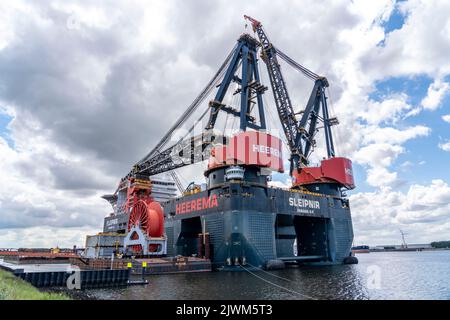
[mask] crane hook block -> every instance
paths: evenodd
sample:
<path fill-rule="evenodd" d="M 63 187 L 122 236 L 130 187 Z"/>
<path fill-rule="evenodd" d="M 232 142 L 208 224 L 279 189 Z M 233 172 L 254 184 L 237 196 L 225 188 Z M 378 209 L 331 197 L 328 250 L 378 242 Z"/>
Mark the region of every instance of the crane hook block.
<path fill-rule="evenodd" d="M 261 26 L 261 25 L 260 21 L 257 20 L 249 16 L 245 15 L 244 14 L 244 19 L 246 19 L 250 21 L 254 30 Z"/>

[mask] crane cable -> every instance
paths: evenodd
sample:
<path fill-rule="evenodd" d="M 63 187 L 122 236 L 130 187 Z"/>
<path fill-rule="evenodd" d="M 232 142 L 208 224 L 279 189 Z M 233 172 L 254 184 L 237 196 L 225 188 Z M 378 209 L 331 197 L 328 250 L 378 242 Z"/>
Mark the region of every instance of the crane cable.
<path fill-rule="evenodd" d="M 288 282 L 292 282 L 291 280 L 274 274 L 265 270 L 264 269 L 253 265 L 247 262 L 246 264 L 253 268 L 255 268 L 264 273 L 269 275 L 280 279 Z"/>
<path fill-rule="evenodd" d="M 315 298 L 308 295 L 303 294 L 294 290 L 284 287 L 275 283 L 260 276 L 246 268 L 241 264 L 239 266 L 247 272 L 257 278 L 275 287 L 282 289 L 291 293 L 291 294 L 295 294 L 301 296 L 302 296 L 310 300 L 319 300 Z"/>
<path fill-rule="evenodd" d="M 227 68 L 228 67 L 237 45 L 235 45 L 228 55 L 223 63 L 217 72 L 200 94 L 169 130 L 166 134 L 154 148 L 151 152 L 147 154 L 144 158 L 137 163 L 137 166 L 147 161 L 157 153 L 160 153 L 163 146 L 167 144 L 174 131 L 178 128 L 191 116 L 206 97 L 222 78 Z M 321 77 L 296 62 L 280 50 L 274 47 L 276 53 L 285 61 L 294 68 L 298 70 L 311 80 L 316 80 L 321 78 Z M 209 109 L 207 107 L 205 111 L 200 118 L 201 119 L 205 116 Z M 195 123 L 188 132 L 190 133 L 194 128 Z M 180 143 L 184 137 L 181 137 L 177 143 Z"/>
<path fill-rule="evenodd" d="M 191 104 L 184 113 L 183 113 L 160 141 L 153 149 L 150 153 L 149 153 L 141 160 L 137 163 L 139 164 L 147 160 L 151 157 L 165 145 L 166 145 L 173 132 L 183 124 L 192 114 L 198 107 L 217 84 L 224 74 L 228 66 L 235 51 L 237 45 L 235 45 L 228 55 L 223 63 L 217 72 L 202 91 Z"/>
<path fill-rule="evenodd" d="M 241 100 L 238 97 L 238 95 L 233 95 L 232 99 L 231 100 L 230 107 L 236 107 L 238 103 L 238 100 Z M 235 116 L 233 116 L 232 120 L 231 127 L 228 133 L 229 133 L 231 137 L 234 133 L 234 128 L 237 117 Z M 235 86 L 236 90 L 238 89 L 238 85 L 236 84 Z"/>
<path fill-rule="evenodd" d="M 335 128 L 331 127 L 330 128 L 331 131 L 332 129 L 332 136 L 336 137 L 336 142 L 334 145 L 336 155 L 337 154 L 341 154 L 340 146 L 341 146 L 343 140 L 341 136 L 341 130 L 338 130 L 340 126 L 336 126 L 336 130 L 333 130 Z M 332 117 L 336 117 L 336 113 L 334 112 L 333 101 L 330 88 L 326 88 L 327 94 L 328 97 L 330 102 L 329 101 L 330 116 Z"/>
<path fill-rule="evenodd" d="M 273 125 L 276 127 L 272 128 L 268 128 L 269 130 L 272 129 L 276 129 L 280 131 L 282 131 L 282 127 L 280 130 L 281 124 L 279 120 L 279 117 L 275 116 L 271 108 L 268 107 L 267 99 L 264 95 L 263 98 L 264 108 L 270 119 L 270 123 L 266 121 L 267 124 L 271 123 L 271 127 Z M 277 135 L 278 138 L 282 140 L 282 141 L 286 146 L 289 150 L 289 144 L 288 144 L 286 136 L 283 134 L 279 135 Z M 277 120 L 278 118 L 278 122 Z"/>
<path fill-rule="evenodd" d="M 174 147 L 178 145 L 193 131 L 195 127 L 195 123 L 194 123 L 185 135 L 181 138 L 171 147 L 170 147 L 164 151 L 171 149 L 173 150 Z M 146 159 L 143 159 L 138 163 L 135 165 L 141 165 L 148 161 L 152 159 L 152 156 L 149 154 Z M 202 115 L 199 117 L 198 121 L 200 122 L 208 112 L 209 110 L 210 109 L 206 108 Z M 166 159 L 160 159 L 160 161 L 156 163 L 153 163 L 153 165 L 156 165 L 164 161 Z M 155 153 L 161 154 L 161 152 L 160 150 L 156 150 Z M 130 172 L 128 175 L 129 175 L 132 173 Z"/>
<path fill-rule="evenodd" d="M 280 58 L 282 59 L 294 68 L 302 73 L 308 78 L 315 81 L 316 80 L 323 78 L 305 67 L 301 65 L 277 48 L 274 47 L 275 51 Z"/>
<path fill-rule="evenodd" d="M 290 66 L 304 74 L 305 76 L 311 80 L 316 81 L 320 79 L 324 79 L 324 77 L 322 77 L 313 72 L 305 67 L 301 65 L 284 53 L 279 49 L 274 47 L 274 49 L 276 53 L 279 57 L 290 65 Z M 332 105 L 332 100 L 330 95 L 330 91 L 327 84 L 326 89 L 328 93 L 328 97 L 330 98 L 330 110 L 333 115 L 334 115 L 334 111 Z M 331 127 L 331 130 L 335 132 L 337 140 L 339 146 L 342 140 L 339 134 L 339 130 L 334 131 Z M 314 151 L 314 147 L 310 149 L 310 154 Z M 339 148 L 340 147 L 337 148 L 335 147 L 337 152 Z"/>

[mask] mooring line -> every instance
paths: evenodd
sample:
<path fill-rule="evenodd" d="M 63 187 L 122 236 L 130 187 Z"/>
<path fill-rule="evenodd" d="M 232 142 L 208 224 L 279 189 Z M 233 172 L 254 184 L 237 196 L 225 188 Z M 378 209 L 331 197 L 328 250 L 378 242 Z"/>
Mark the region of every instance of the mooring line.
<path fill-rule="evenodd" d="M 258 269 L 258 270 L 263 272 L 274 277 L 281 279 L 288 282 L 292 282 L 292 280 L 279 276 L 267 271 L 262 268 L 255 266 L 254 266 L 249 263 L 246 263 L 250 266 L 254 268 Z"/>
<path fill-rule="evenodd" d="M 289 292 L 292 293 L 305 297 L 308 299 L 315 300 L 319 300 L 315 298 L 298 292 L 293 290 L 279 285 L 261 277 L 244 267 L 245 266 L 240 265 L 243 269 L 252 275 L 265 282 Z"/>

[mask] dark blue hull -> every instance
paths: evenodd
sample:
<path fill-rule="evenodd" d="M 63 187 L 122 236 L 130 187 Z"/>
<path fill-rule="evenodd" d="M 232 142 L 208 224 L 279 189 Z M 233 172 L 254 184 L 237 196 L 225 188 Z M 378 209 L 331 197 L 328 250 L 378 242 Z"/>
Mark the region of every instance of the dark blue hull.
<path fill-rule="evenodd" d="M 353 235 L 352 223 L 348 201 L 339 197 L 307 192 L 294 191 L 277 188 L 268 188 L 257 183 L 241 182 L 228 182 L 209 190 L 172 200 L 164 204 L 166 216 L 165 228 L 168 239 L 168 255 L 181 255 L 188 256 L 198 254 L 199 241 L 204 233 L 209 234 L 210 254 L 214 269 L 239 269 L 241 264 L 247 267 L 268 267 L 272 265 L 291 263 L 324 264 L 342 264 L 350 254 Z M 296 242 L 297 250 L 293 247 Z"/>

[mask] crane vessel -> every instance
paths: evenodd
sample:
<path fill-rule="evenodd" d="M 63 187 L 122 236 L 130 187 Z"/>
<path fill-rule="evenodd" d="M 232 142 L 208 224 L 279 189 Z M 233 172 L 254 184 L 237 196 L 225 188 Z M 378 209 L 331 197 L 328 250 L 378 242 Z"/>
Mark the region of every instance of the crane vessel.
<path fill-rule="evenodd" d="M 350 159 L 335 155 L 331 126 L 338 124 L 337 119 L 330 117 L 327 102 L 326 88 L 330 85 L 326 78 L 318 75 L 296 62 L 271 43 L 260 22 L 248 16 L 244 16 L 252 26 L 255 36 L 245 33 L 239 37 L 236 44 L 210 82 L 153 149 L 122 178 L 114 194 L 103 196 L 113 205 L 114 213 L 104 219 L 104 233 L 116 235 L 120 243 L 120 250 L 124 255 L 145 256 L 196 256 L 209 258 L 216 270 L 237 270 L 242 266 L 271 269 L 282 268 L 288 264 L 340 264 L 358 262 L 351 254 L 353 231 L 349 202 L 344 191 L 355 188 Z M 284 171 L 282 138 L 268 133 L 263 95 L 269 88 L 262 83 L 259 67 L 260 59 L 266 67 L 277 115 L 282 128 L 282 136 L 289 152 L 289 172 L 293 184 L 288 188 L 270 187 L 271 173 Z M 279 58 L 313 82 L 313 89 L 302 112 L 295 112 L 281 69 Z M 204 173 L 207 183 L 203 186 L 192 185 L 179 196 L 175 195 L 175 185 L 181 186 L 173 170 L 197 163 L 207 159 L 207 167 Z M 215 94 L 200 118 L 208 122 L 200 134 L 185 135 L 173 143 L 173 132 L 182 126 L 209 94 L 215 90 Z M 221 113 L 238 121 L 239 130 L 231 136 L 221 135 L 214 129 Z M 318 166 L 311 166 L 310 156 L 316 144 L 316 135 L 320 130 L 324 132 L 326 155 Z M 223 99 L 230 94 L 241 101 L 231 106 Z M 158 177 L 165 172 L 171 172 L 176 183 Z"/>

